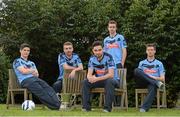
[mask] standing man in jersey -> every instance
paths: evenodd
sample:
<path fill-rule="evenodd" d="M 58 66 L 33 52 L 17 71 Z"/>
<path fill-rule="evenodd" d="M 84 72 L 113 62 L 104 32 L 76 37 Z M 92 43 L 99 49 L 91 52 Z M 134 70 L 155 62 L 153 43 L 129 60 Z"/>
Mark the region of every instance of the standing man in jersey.
<path fill-rule="evenodd" d="M 104 51 L 112 55 L 115 62 L 117 68 L 123 68 L 124 66 L 127 54 L 127 49 L 126 51 L 127 46 L 126 41 L 123 36 L 119 34 L 116 32 L 117 28 L 117 22 L 113 20 L 111 20 L 108 22 L 108 26 L 109 36 L 104 39 Z"/>
<path fill-rule="evenodd" d="M 157 89 L 158 88 L 163 88 L 164 86 L 165 85 L 161 82 L 165 80 L 165 71 L 163 65 L 159 60 L 155 59 L 156 47 L 154 44 L 147 44 L 146 46 L 146 50 L 147 58 L 145 60 L 141 61 L 140 62 L 138 68 L 135 69 L 135 76 L 137 80 L 137 84 L 142 86 L 142 85 L 147 87 L 148 89 L 148 94 L 145 99 L 142 106 L 141 105 L 140 112 L 147 112 L 150 108 L 156 95 Z"/>
<path fill-rule="evenodd" d="M 113 59 L 111 55 L 105 52 L 103 52 L 102 43 L 98 41 L 95 41 L 92 46 L 92 51 L 94 55 L 91 56 L 88 65 L 88 69 L 87 80 L 86 78 L 83 82 L 82 90 L 83 102 L 83 111 L 91 111 L 90 100 L 90 94 L 91 96 L 90 90 L 93 88 L 99 88 L 97 87 L 105 88 L 105 97 L 104 112 L 111 112 L 112 108 L 112 103 L 114 99 L 114 92 L 115 88 L 119 87 L 119 79 L 118 79 L 114 77 L 114 73 L 115 65 Z"/>
<path fill-rule="evenodd" d="M 30 47 L 28 44 L 24 43 L 20 45 L 20 52 L 21 56 L 18 58 L 14 60 L 13 64 L 13 68 L 20 84 L 23 88 L 26 88 L 32 93 L 39 98 L 39 100 L 49 108 L 54 110 L 58 110 L 60 106 L 60 103 L 58 98 L 55 92 L 52 87 L 51 87 L 44 81 L 39 78 L 39 74 L 35 64 L 32 61 L 28 60 L 28 57 L 30 53 Z"/>
<path fill-rule="evenodd" d="M 83 70 L 83 66 L 81 60 L 77 54 L 75 53 L 73 53 L 73 44 L 70 42 L 65 42 L 63 45 L 63 47 L 64 53 L 60 53 L 58 57 L 59 71 L 59 76 L 57 80 L 53 85 L 53 87 L 56 93 L 60 93 L 62 89 L 62 86 L 64 70 L 72 70 L 72 71 L 69 76 L 69 78 L 74 78 L 75 76 L 75 72 L 81 70 Z"/>
<path fill-rule="evenodd" d="M 118 74 L 117 69 L 125 67 L 124 66 L 127 54 L 127 49 L 126 51 L 127 46 L 126 41 L 124 38 L 124 36 L 119 34 L 115 31 L 117 31 L 117 22 L 113 20 L 111 20 L 108 22 L 108 26 L 109 36 L 104 39 L 104 51 L 112 55 L 113 59 L 115 63 L 116 68 L 115 71 L 115 77 L 118 77 Z M 120 104 L 121 97 L 117 97 L 117 95 L 115 99 L 115 104 L 117 105 L 121 105 Z"/>

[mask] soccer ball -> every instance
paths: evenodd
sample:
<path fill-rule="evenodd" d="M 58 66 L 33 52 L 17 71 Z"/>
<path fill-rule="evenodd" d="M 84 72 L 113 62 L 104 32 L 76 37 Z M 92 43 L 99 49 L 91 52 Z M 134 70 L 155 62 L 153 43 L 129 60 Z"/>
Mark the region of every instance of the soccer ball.
<path fill-rule="evenodd" d="M 31 100 L 25 100 L 22 104 L 22 110 L 33 110 L 35 107 L 35 103 Z"/>

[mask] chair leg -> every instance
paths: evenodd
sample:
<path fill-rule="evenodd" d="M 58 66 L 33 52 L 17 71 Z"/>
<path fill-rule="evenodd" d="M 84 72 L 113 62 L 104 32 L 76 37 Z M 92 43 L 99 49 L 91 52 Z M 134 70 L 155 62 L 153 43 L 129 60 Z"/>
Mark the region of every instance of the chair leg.
<path fill-rule="evenodd" d="M 125 107 L 124 106 L 125 100 L 125 92 L 123 92 L 123 94 L 121 96 L 121 108 Z"/>
<path fill-rule="evenodd" d="M 32 97 L 32 93 L 29 93 L 29 99 L 32 100 L 33 100 Z"/>
<path fill-rule="evenodd" d="M 128 99 L 127 92 L 126 90 L 125 98 L 125 102 L 126 110 L 128 110 Z"/>
<path fill-rule="evenodd" d="M 13 106 L 15 105 L 14 96 L 14 92 L 13 91 L 9 92 L 11 93 L 11 102 Z"/>
<path fill-rule="evenodd" d="M 8 90 L 7 95 L 6 103 L 7 107 L 5 108 L 9 109 L 9 105 L 10 97 L 10 92 Z"/>
<path fill-rule="evenodd" d="M 100 93 L 99 102 L 100 100 L 99 105 L 99 107 L 102 107 L 102 100 L 103 96 L 102 95 L 104 94 Z"/>
<path fill-rule="evenodd" d="M 141 92 L 141 106 L 143 104 L 144 96 L 143 92 L 142 94 Z"/>
<path fill-rule="evenodd" d="M 136 106 L 137 109 L 138 107 L 138 93 L 139 92 L 135 91 L 135 98 L 136 102 L 135 100 Z"/>
<path fill-rule="evenodd" d="M 163 103 L 163 107 L 166 108 L 167 108 L 166 95 L 166 91 L 163 91 L 162 96 L 163 100 L 162 98 Z"/>
<path fill-rule="evenodd" d="M 160 91 L 157 91 L 157 107 L 159 110 L 160 106 Z"/>
<path fill-rule="evenodd" d="M 28 99 L 28 94 L 26 89 L 24 92 L 24 101 Z"/>

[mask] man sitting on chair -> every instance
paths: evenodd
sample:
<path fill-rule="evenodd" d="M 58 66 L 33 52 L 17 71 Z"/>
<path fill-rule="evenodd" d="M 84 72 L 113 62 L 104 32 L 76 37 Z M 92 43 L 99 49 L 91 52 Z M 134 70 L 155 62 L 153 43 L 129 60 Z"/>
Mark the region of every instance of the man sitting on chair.
<path fill-rule="evenodd" d="M 60 53 L 58 57 L 59 71 L 59 76 L 57 80 L 53 85 L 53 87 L 56 93 L 60 93 L 62 89 L 62 83 L 64 72 L 64 70 L 72 70 L 69 76 L 69 78 L 74 78 L 75 76 L 75 72 L 81 70 L 83 70 L 83 66 L 81 60 L 77 54 L 75 53 L 73 53 L 73 44 L 70 42 L 65 42 L 63 45 L 63 47 L 64 53 Z"/>
<path fill-rule="evenodd" d="M 155 44 L 147 44 L 146 47 L 147 59 L 144 60 L 140 62 L 138 68 L 134 69 L 136 70 L 134 71 L 137 82 L 137 84 L 142 85 L 144 86 L 145 84 L 148 88 L 148 94 L 145 99 L 142 106 L 141 105 L 140 112 L 147 112 L 150 108 L 156 95 L 157 89 L 158 88 L 163 88 L 164 86 L 164 84 L 160 81 L 164 81 L 165 79 L 165 71 L 163 65 L 159 60 L 155 59 L 156 48 Z"/>
<path fill-rule="evenodd" d="M 83 82 L 82 92 L 83 98 L 83 111 L 91 111 L 90 100 L 90 90 L 93 88 L 105 88 L 105 99 L 104 112 L 111 112 L 112 108 L 112 103 L 114 99 L 114 91 L 117 86 L 118 89 L 119 85 L 119 81 L 115 76 L 115 80 L 114 78 L 114 74 L 115 64 L 111 55 L 105 52 L 103 52 L 102 43 L 98 41 L 95 41 L 92 46 L 92 50 L 94 55 L 91 56 L 89 62 L 88 66 L 88 70 L 87 79 L 86 78 Z"/>
<path fill-rule="evenodd" d="M 28 44 L 24 43 L 20 45 L 20 54 L 21 54 L 20 58 L 15 59 L 13 63 L 13 68 L 20 84 L 23 88 L 26 88 L 32 93 L 39 98 L 39 100 L 49 108 L 52 109 L 57 110 L 60 108 L 60 104 L 61 104 L 58 98 L 58 97 L 52 87 L 51 87 L 44 81 L 39 78 L 39 74 L 35 64 L 32 61 L 28 60 L 28 57 L 30 53 L 30 47 Z"/>

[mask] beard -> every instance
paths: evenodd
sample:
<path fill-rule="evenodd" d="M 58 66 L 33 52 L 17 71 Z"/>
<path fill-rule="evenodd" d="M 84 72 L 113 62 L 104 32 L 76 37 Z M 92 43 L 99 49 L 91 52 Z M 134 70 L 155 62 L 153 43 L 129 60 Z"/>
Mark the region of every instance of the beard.
<path fill-rule="evenodd" d="M 101 59 L 103 55 L 96 55 L 99 61 Z"/>

